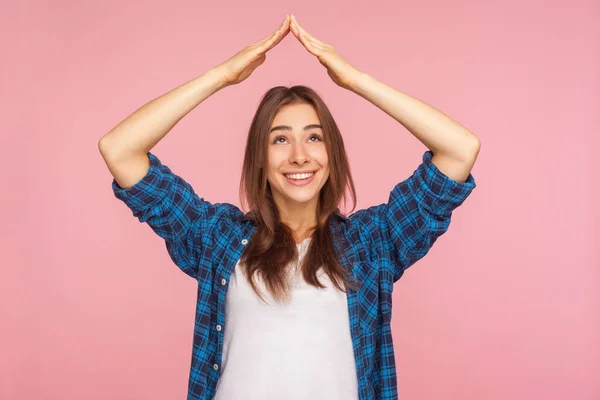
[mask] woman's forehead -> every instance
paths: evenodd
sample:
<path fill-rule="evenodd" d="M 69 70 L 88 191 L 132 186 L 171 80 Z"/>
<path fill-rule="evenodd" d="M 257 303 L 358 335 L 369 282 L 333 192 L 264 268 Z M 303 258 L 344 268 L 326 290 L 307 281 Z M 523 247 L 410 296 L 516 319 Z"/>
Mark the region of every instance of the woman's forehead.
<path fill-rule="evenodd" d="M 278 111 L 273 120 L 272 127 L 278 125 L 290 125 L 296 127 L 301 125 L 303 126 L 307 124 L 319 124 L 320 122 L 317 112 L 310 104 L 294 104 L 283 107 Z"/>

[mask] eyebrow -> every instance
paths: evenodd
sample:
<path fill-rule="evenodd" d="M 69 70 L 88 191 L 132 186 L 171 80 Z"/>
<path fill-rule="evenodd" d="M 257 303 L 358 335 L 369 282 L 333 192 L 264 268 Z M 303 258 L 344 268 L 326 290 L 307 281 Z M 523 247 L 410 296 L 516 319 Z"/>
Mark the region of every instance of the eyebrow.
<path fill-rule="evenodd" d="M 280 125 L 272 128 L 271 127 L 270 133 L 277 130 L 286 130 L 291 131 L 292 129 L 292 127 L 287 125 Z M 304 127 L 304 131 L 312 129 L 318 128 L 322 129 L 322 126 L 319 124 L 311 124 Z"/>

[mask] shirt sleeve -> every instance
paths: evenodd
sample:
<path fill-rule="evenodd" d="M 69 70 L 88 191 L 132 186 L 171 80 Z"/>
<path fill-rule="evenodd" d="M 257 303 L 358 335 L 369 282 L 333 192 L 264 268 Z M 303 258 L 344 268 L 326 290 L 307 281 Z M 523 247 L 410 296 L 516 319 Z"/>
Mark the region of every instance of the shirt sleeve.
<path fill-rule="evenodd" d="M 437 168 L 431 161 L 433 154 L 429 149 L 423 154 L 422 162 L 411 176 L 396 185 L 389 195 L 388 202 L 356 212 L 349 217 L 359 220 L 371 236 L 382 239 L 381 247 L 390 256 L 394 282 L 398 280 L 406 269 L 425 256 L 438 238 L 448 230 L 451 220 L 452 212 L 463 203 L 477 185 L 471 172 L 464 183 L 450 178 Z"/>
<path fill-rule="evenodd" d="M 164 239 L 170 258 L 186 274 L 197 279 L 199 256 L 202 252 L 203 238 L 211 228 L 217 215 L 217 206 L 199 197 L 194 191 L 191 185 L 182 178 L 174 173 L 153 154 L 148 152 L 150 167 L 146 175 L 132 187 L 124 189 L 113 178 L 112 185 L 114 195 L 126 204 L 139 221 L 148 224 L 154 232 Z"/>

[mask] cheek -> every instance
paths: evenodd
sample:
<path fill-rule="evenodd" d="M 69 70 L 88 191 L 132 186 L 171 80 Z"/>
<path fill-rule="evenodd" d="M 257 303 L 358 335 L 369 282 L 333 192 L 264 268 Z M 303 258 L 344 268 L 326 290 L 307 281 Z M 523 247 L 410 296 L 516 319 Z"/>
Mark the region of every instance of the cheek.
<path fill-rule="evenodd" d="M 325 149 L 324 149 L 322 150 L 321 150 L 314 155 L 314 159 L 322 166 L 320 167 L 327 168 L 328 166 L 328 157 L 327 153 Z"/>
<path fill-rule="evenodd" d="M 272 151 L 268 153 L 268 158 L 267 163 L 269 171 L 268 172 L 269 176 L 276 176 L 280 172 L 281 167 L 285 160 L 285 155 L 282 155 L 281 152 Z"/>

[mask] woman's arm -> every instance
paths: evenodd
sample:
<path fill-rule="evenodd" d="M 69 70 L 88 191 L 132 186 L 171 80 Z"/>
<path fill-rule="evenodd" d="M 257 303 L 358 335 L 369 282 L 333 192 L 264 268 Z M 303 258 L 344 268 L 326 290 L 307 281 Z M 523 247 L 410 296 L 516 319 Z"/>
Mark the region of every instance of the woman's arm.
<path fill-rule="evenodd" d="M 367 74 L 357 69 L 339 54 L 334 47 L 319 40 L 305 30 L 292 14 L 291 30 L 306 49 L 318 58 L 320 63 L 326 67 L 328 74 L 336 84 L 357 94 L 366 99 L 402 124 L 420 141 L 433 152 L 432 163 L 453 180 L 464 182 L 467 178 L 478 154 L 480 147 L 479 139 L 465 128 L 441 112 L 423 102 L 383 84 Z"/>
<path fill-rule="evenodd" d="M 223 76 L 219 70 L 211 69 L 192 80 L 152 100 L 141 107 L 122 121 L 101 138 L 98 145 L 103 156 L 113 159 L 120 159 L 144 155 L 154 147 L 181 119 L 202 102 L 220 89 L 224 87 Z"/>
<path fill-rule="evenodd" d="M 98 147 L 106 165 L 117 182 L 122 188 L 129 188 L 146 175 L 150 167 L 150 163 L 147 153 L 187 114 L 207 98 L 225 86 L 223 80 L 221 71 L 215 69 L 211 70 L 147 103 L 126 118 L 100 139 Z"/>
<path fill-rule="evenodd" d="M 399 122 L 427 147 L 434 153 L 432 161 L 441 171 L 454 180 L 464 182 L 468 176 L 480 149 L 480 142 L 477 136 L 445 114 L 426 103 L 386 85 L 367 74 L 361 72 L 347 89 L 366 99 Z"/>
<path fill-rule="evenodd" d="M 281 41 L 289 31 L 289 19 L 287 15 L 284 21 L 277 30 L 264 39 L 246 46 L 232 57 L 207 72 L 155 99 L 147 103 L 121 122 L 99 140 L 98 147 L 108 167 L 118 184 L 123 188 L 131 187 L 148 173 L 150 166 L 150 161 L 147 153 L 187 114 L 207 98 L 224 87 L 237 84 L 248 78 L 256 68 L 265 61 L 267 52 Z"/>

